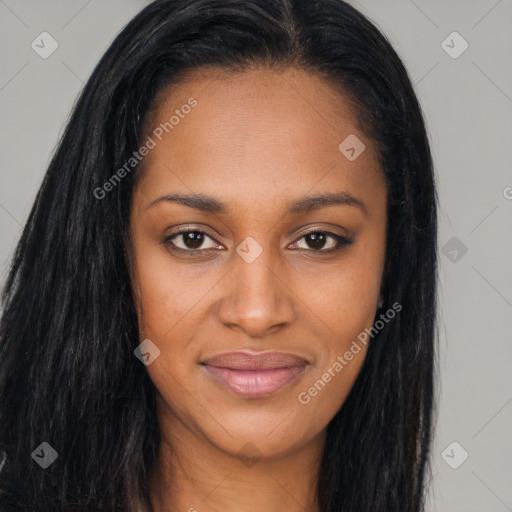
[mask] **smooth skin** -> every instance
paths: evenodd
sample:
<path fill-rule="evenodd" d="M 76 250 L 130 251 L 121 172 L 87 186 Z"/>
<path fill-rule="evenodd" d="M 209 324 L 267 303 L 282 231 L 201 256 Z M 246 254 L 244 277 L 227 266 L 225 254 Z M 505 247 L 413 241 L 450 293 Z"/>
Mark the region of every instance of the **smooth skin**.
<path fill-rule="evenodd" d="M 374 143 L 362 131 L 352 103 L 319 76 L 292 68 L 279 71 L 258 67 L 235 74 L 212 68 L 189 70 L 184 80 L 163 90 L 146 122 L 146 134 L 158 143 L 143 160 L 143 171 L 134 191 L 131 214 L 133 289 L 138 308 L 141 340 L 150 339 L 162 352 L 146 369 L 156 388 L 162 440 L 158 463 L 150 482 L 154 511 L 319 512 L 315 488 L 328 424 L 342 406 L 363 364 L 366 346 L 305 405 L 298 400 L 299 393 L 306 391 L 346 352 L 360 333 L 373 325 L 383 276 L 386 240 L 386 185 Z M 305 358 L 309 364 L 297 379 L 273 395 L 262 398 L 243 398 L 215 383 L 200 363 L 207 357 L 240 350 L 288 352 Z M 343 192 L 362 203 L 318 205 L 316 209 L 287 213 L 290 204 L 310 196 Z M 161 198 L 170 194 L 204 194 L 224 204 L 226 213 L 208 212 Z M 159 141 L 151 133 L 193 97 L 197 104 Z M 337 147 L 351 133 L 366 145 L 362 154 L 351 162 Z M 263 252 L 249 264 L 236 250 L 250 236 Z M 171 236 L 187 228 L 205 234 L 183 235 Z M 350 243 L 340 245 L 330 233 L 346 238 Z M 311 227 L 324 236 L 305 234 Z"/>

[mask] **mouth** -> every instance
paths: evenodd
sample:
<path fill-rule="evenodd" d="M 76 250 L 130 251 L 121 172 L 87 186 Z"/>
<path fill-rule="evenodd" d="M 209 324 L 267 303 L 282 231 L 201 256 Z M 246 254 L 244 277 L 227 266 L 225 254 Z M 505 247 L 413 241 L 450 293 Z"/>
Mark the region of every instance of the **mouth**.
<path fill-rule="evenodd" d="M 230 390 L 239 396 L 246 398 L 262 398 L 276 393 L 298 379 L 309 363 L 304 359 L 293 354 L 276 352 L 259 353 L 259 354 L 243 352 L 231 352 L 212 357 L 201 363 L 212 380 L 224 388 Z"/>

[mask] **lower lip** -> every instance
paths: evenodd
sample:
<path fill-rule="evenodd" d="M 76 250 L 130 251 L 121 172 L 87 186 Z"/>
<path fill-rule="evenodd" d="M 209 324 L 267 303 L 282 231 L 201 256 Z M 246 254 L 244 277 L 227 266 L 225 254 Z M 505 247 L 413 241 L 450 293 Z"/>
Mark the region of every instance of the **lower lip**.
<path fill-rule="evenodd" d="M 245 398 L 259 398 L 268 396 L 277 392 L 297 379 L 304 370 L 306 366 L 302 366 L 265 370 L 236 370 L 225 368 L 221 368 L 205 365 L 207 372 L 220 384 L 224 387 Z"/>

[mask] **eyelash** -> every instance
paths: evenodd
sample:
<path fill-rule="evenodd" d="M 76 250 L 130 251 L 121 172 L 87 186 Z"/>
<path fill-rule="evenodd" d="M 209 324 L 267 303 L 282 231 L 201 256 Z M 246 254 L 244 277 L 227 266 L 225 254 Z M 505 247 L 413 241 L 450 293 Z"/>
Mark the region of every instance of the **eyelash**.
<path fill-rule="evenodd" d="M 173 243 L 174 238 L 191 233 L 198 233 L 206 236 L 215 241 L 213 237 L 206 232 L 199 229 L 186 229 L 184 230 L 178 231 L 167 237 L 163 241 L 164 245 L 172 250 L 185 255 L 195 256 L 202 253 L 217 250 L 215 249 L 198 249 L 194 250 L 188 249 L 183 249 L 175 246 Z M 326 250 L 321 249 L 317 250 L 313 249 L 297 249 L 304 251 L 323 254 L 329 254 L 341 250 L 344 246 L 352 244 L 353 241 L 339 235 L 327 231 L 316 229 L 312 229 L 302 234 L 302 235 L 295 243 L 307 236 L 313 234 L 324 234 L 334 239 L 337 243 L 337 247 Z"/>

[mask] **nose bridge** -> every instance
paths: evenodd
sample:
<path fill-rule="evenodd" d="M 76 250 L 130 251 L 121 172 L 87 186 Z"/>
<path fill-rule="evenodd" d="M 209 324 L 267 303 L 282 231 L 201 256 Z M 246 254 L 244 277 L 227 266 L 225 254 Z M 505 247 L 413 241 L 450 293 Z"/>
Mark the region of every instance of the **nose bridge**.
<path fill-rule="evenodd" d="M 282 266 L 275 252 L 259 243 L 253 237 L 247 237 L 237 248 L 232 260 L 233 269 L 230 273 L 230 283 L 227 293 L 223 298 L 220 310 L 220 319 L 224 324 L 237 325 L 253 337 L 263 336 L 267 331 L 275 326 L 291 322 L 293 317 L 293 308 L 289 290 L 283 283 L 279 275 Z"/>

